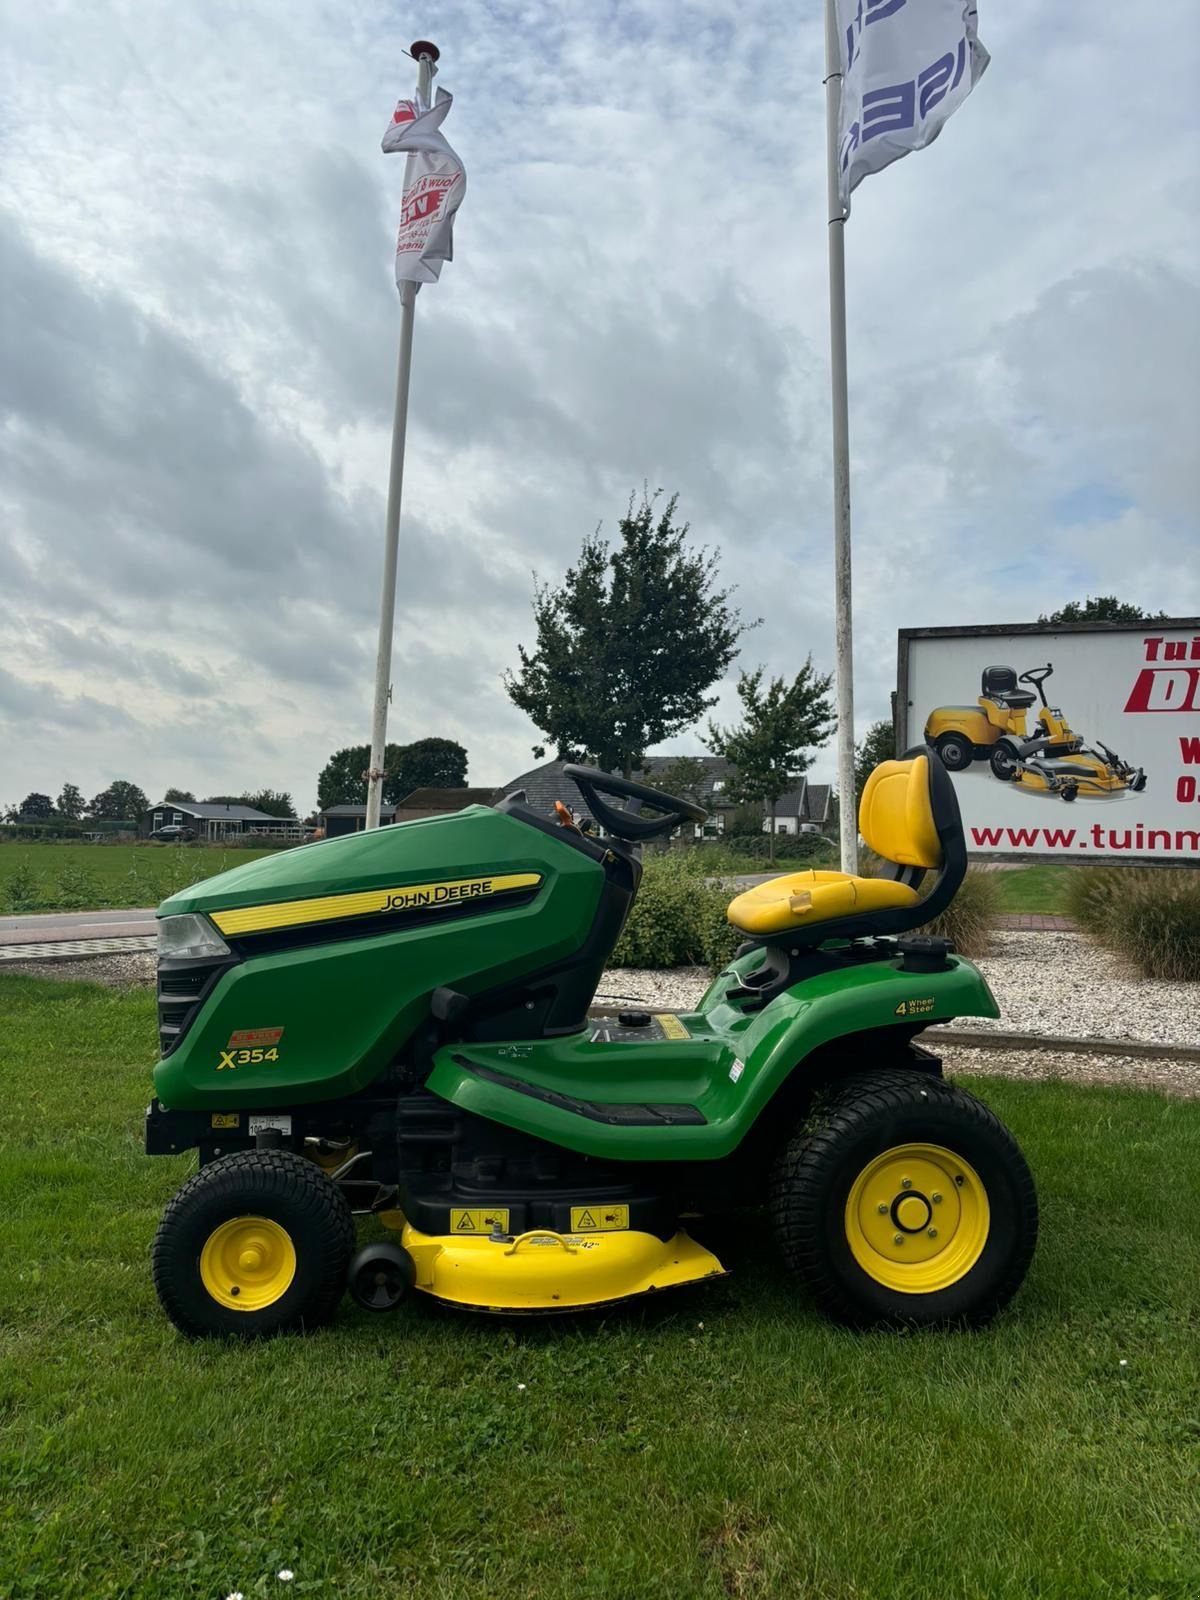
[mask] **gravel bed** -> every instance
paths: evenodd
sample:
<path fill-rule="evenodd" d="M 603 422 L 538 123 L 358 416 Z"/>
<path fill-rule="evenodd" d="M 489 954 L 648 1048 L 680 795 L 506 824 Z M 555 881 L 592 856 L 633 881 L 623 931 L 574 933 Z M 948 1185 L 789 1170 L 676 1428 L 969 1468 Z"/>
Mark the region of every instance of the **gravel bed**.
<path fill-rule="evenodd" d="M 1200 1045 L 1200 985 L 1139 978 L 1116 956 L 1077 933 L 1012 931 L 993 934 L 993 952 L 978 962 L 1002 1010 L 1000 1019 L 960 1018 L 955 1025 L 962 1029 L 993 1029 L 1081 1038 L 1123 1039 L 1194 1047 Z"/>
<path fill-rule="evenodd" d="M 0 974 L 15 972 L 37 977 L 98 983 L 107 986 L 154 985 L 156 975 L 156 956 L 153 950 L 129 953 L 82 957 L 67 961 L 0 962 Z"/>

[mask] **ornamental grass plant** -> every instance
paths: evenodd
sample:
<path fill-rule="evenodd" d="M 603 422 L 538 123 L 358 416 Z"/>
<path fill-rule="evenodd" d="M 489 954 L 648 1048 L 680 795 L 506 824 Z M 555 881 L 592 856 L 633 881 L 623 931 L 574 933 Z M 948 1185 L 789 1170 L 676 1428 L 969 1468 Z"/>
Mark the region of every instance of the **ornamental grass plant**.
<path fill-rule="evenodd" d="M 1067 909 L 1087 934 L 1128 961 L 1145 977 L 1180 982 L 1200 982 L 1200 871 L 1190 868 L 1153 868 L 1098 867 L 1077 869 L 1071 876 L 1066 889 Z"/>

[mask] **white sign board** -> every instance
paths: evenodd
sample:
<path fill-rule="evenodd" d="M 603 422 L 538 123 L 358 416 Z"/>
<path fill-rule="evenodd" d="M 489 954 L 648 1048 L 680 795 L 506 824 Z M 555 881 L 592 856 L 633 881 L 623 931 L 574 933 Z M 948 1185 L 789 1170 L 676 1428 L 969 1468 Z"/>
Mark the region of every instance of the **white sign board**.
<path fill-rule="evenodd" d="M 969 853 L 1085 862 L 1095 859 L 1200 865 L 1200 618 L 1172 619 L 1160 623 L 900 630 L 896 720 L 899 749 L 927 742 L 937 750 L 956 787 Z"/>

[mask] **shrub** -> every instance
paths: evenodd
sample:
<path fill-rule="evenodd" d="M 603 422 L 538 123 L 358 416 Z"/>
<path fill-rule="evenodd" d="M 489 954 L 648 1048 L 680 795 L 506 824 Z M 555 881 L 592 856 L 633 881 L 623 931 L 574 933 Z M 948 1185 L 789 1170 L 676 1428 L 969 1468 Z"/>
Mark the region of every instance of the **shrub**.
<path fill-rule="evenodd" d="M 93 908 L 101 904 L 103 899 L 98 879 L 87 866 L 78 864 L 65 866 L 58 879 L 54 902 L 56 906 L 68 910 Z"/>
<path fill-rule="evenodd" d="M 1135 965 L 1145 977 L 1200 983 L 1200 872 L 1190 869 L 1137 869 L 1110 867 L 1081 869 L 1072 874 L 1067 887 L 1067 902 L 1071 914 L 1090 935 Z"/>
<path fill-rule="evenodd" d="M 702 873 L 684 859 L 669 855 L 647 860 L 638 894 L 611 959 L 615 966 L 665 968 L 696 964 L 724 965 L 739 938 L 724 920 L 730 892 L 705 882 Z"/>
<path fill-rule="evenodd" d="M 17 914 L 36 910 L 43 902 L 42 880 L 32 869 L 28 857 L 24 857 L 18 865 L 1 886 L 6 906 L 9 911 Z"/>

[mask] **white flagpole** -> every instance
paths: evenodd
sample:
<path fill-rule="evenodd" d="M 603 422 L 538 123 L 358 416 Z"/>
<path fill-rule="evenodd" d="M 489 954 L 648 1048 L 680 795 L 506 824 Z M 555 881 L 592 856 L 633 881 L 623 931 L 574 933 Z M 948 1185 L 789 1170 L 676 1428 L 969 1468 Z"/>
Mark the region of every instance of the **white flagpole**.
<path fill-rule="evenodd" d="M 401 323 L 386 516 L 384 569 L 381 594 L 379 630 L 365 825 L 367 829 L 379 827 L 380 823 L 393 640 L 399 532 L 413 340 L 416 283 L 407 280 L 400 289 Z M 417 99 L 427 105 L 438 53 L 435 46 L 422 43 L 412 47 L 418 59 Z"/>
<path fill-rule="evenodd" d="M 840 196 L 839 173 L 839 123 L 842 80 L 841 55 L 835 0 L 825 0 L 825 77 L 827 124 L 827 184 L 834 506 L 835 654 L 837 721 L 837 770 L 839 797 L 841 870 L 856 874 L 858 833 L 854 772 L 854 734 L 850 512 L 844 231 L 845 215 Z"/>

